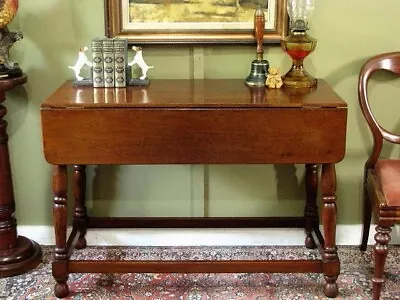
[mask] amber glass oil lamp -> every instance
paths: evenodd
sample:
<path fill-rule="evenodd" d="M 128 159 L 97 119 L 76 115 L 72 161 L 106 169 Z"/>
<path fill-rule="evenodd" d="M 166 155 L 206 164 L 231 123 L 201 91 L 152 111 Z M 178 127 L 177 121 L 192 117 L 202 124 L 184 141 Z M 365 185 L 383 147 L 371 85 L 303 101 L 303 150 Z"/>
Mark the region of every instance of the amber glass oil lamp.
<path fill-rule="evenodd" d="M 315 49 L 317 42 L 316 40 L 307 34 L 309 18 L 314 8 L 314 0 L 288 0 L 287 5 L 288 14 L 290 19 L 290 34 L 281 40 L 281 46 L 283 50 L 287 52 L 292 59 L 292 67 L 282 78 L 284 85 L 288 87 L 301 88 L 309 88 L 317 85 L 317 80 L 307 73 L 304 69 L 303 62 L 306 57 Z"/>

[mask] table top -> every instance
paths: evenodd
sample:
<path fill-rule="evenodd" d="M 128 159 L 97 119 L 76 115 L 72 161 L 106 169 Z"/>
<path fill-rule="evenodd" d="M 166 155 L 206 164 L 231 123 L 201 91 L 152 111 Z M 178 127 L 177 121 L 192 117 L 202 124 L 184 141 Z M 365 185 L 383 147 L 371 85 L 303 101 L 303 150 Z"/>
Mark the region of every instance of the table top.
<path fill-rule="evenodd" d="M 109 88 L 73 87 L 70 81 L 65 83 L 44 102 L 41 109 L 44 151 L 47 161 L 53 164 L 156 164 L 189 163 L 193 164 L 236 163 L 327 163 L 340 161 L 344 157 L 347 113 L 347 105 L 333 90 L 328 84 L 321 80 L 315 89 L 280 89 L 248 88 L 242 80 L 152 80 L 148 87 Z"/>
<path fill-rule="evenodd" d="M 289 88 L 273 89 L 249 87 L 245 85 L 243 80 L 237 79 L 179 80 L 160 80 L 151 80 L 150 86 L 130 86 L 126 88 L 94 88 L 90 86 L 72 86 L 72 81 L 67 81 L 42 103 L 42 108 L 109 108 L 113 107 L 148 108 L 161 107 L 172 108 L 213 108 L 236 108 L 276 107 L 280 108 L 287 107 L 347 107 L 347 105 L 324 80 L 318 80 L 318 87 L 309 89 L 299 89 Z"/>

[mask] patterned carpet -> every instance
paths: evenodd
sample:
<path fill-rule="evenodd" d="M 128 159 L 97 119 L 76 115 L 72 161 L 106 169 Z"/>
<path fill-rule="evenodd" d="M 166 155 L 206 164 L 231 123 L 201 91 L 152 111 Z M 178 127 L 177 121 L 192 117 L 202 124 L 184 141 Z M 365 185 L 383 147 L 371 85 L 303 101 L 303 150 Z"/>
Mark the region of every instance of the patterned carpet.
<path fill-rule="evenodd" d="M 70 295 L 67 299 L 91 299 L 95 300 L 112 299 L 132 299 L 136 300 L 149 299 L 183 299 L 187 300 L 220 299 L 228 300 L 251 299 L 263 300 L 268 299 L 327 299 L 322 293 L 323 276 L 319 274 L 246 274 L 239 274 L 79 274 L 72 274 L 69 279 Z M 83 250 L 75 251 L 74 258 L 85 258 L 112 259 L 116 258 L 149 260 L 154 259 L 243 259 L 264 258 L 277 259 L 288 258 L 293 259 L 320 258 L 316 250 L 309 250 L 303 247 L 249 247 L 243 246 L 225 247 L 89 247 Z M 355 246 L 343 246 L 338 248 L 341 261 L 341 274 L 338 279 L 339 291 L 339 299 L 371 299 L 372 251 L 370 247 L 363 255 Z M 9 278 L 0 279 L 0 299 L 14 300 L 31 299 L 56 299 L 53 295 L 54 280 L 51 275 L 51 265 L 52 247 L 43 246 L 44 261 L 34 270 L 26 274 Z M 400 246 L 390 246 L 389 254 L 386 265 L 386 283 L 381 299 L 400 299 L 400 272 L 399 266 Z"/>

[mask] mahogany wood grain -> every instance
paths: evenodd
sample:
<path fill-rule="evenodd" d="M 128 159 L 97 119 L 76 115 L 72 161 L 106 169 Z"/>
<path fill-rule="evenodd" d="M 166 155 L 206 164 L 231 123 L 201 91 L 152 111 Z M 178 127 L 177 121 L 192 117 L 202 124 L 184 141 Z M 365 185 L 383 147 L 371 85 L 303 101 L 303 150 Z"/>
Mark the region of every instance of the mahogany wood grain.
<path fill-rule="evenodd" d="M 317 88 L 309 89 L 276 89 L 272 90 L 248 88 L 241 80 L 153 80 L 149 87 L 129 87 L 125 89 L 96 89 L 89 87 L 72 88 L 71 82 L 67 82 L 42 103 L 41 112 L 44 153 L 48 162 L 54 165 L 54 213 L 56 233 L 56 256 L 53 265 L 53 274 L 57 281 L 55 292 L 58 297 L 68 295 L 67 277 L 70 272 L 124 272 L 128 271 L 175 272 L 264 272 L 322 272 L 325 276 L 324 294 L 334 298 L 338 293 L 336 281 L 340 268 L 335 242 L 336 214 L 335 194 L 336 176 L 333 165 L 342 159 L 345 152 L 347 104 L 321 79 Z M 91 164 L 228 164 L 238 164 L 271 163 L 306 164 L 307 198 L 304 217 L 262 218 L 237 218 L 103 218 L 86 216 L 84 204 L 84 165 Z M 258 227 L 263 226 L 304 227 L 307 234 L 306 245 L 311 248 L 318 246 L 322 255 L 322 261 L 251 261 L 189 262 L 122 262 L 70 261 L 69 256 L 78 236 L 81 241 L 88 227 L 194 227 Z M 67 241 L 66 232 L 67 197 L 66 165 L 74 165 L 74 186 L 75 194 L 74 229 Z M 319 184 L 318 164 L 322 164 L 321 176 L 324 236 L 319 231 L 316 197 Z"/>
<path fill-rule="evenodd" d="M 8 110 L 2 104 L 6 99 L 6 92 L 19 85 L 23 84 L 28 80 L 25 75 L 20 77 L 9 79 L 1 79 L 0 82 L 0 278 L 5 277 L 12 276 L 24 273 L 36 267 L 41 262 L 42 256 L 42 252 L 40 246 L 35 242 L 23 236 L 18 236 L 17 231 L 17 222 L 14 215 L 15 211 L 15 203 L 11 170 L 8 146 L 7 123 L 4 119 Z"/>
<path fill-rule="evenodd" d="M 172 218 L 168 217 L 115 217 L 88 217 L 87 228 L 258 228 L 262 227 L 277 228 L 305 228 L 306 221 L 304 217 L 237 217 L 233 218 L 225 217 L 176 217 Z"/>
<path fill-rule="evenodd" d="M 95 89 L 88 86 L 72 87 L 72 81 L 67 81 L 63 84 L 41 104 L 41 109 L 60 108 L 74 108 L 78 109 L 127 107 L 134 108 L 207 108 L 230 108 L 235 107 L 242 108 L 247 107 L 251 108 L 272 107 L 278 108 L 287 107 L 317 107 L 345 108 L 348 106 L 323 79 L 318 79 L 318 87 L 307 89 L 294 89 L 290 88 L 272 89 L 264 89 L 265 93 L 263 100 L 253 104 L 251 93 L 254 89 L 247 87 L 242 80 L 231 79 L 209 80 L 186 80 L 152 80 L 150 85 L 146 87 L 135 87 L 108 89 Z"/>
<path fill-rule="evenodd" d="M 157 261 L 130 261 L 90 260 L 92 261 L 75 260 L 70 263 L 69 271 L 72 273 L 81 273 L 89 269 L 94 273 L 122 273 L 126 272 L 145 273 L 265 273 L 323 273 L 321 261 L 315 260 L 293 260 L 289 261 L 281 260 L 266 261 L 262 260 L 230 260 L 210 261 L 204 260 L 192 261 L 188 260 L 182 261 L 169 261 L 165 260 Z"/>
<path fill-rule="evenodd" d="M 67 246 L 67 195 L 68 177 L 66 165 L 53 165 L 53 191 L 54 195 L 53 200 L 54 203 L 53 208 L 53 219 L 54 223 L 56 244 L 53 264 L 52 267 L 52 272 L 56 281 L 55 290 L 55 295 L 60 298 L 66 297 L 69 293 L 67 282 L 69 276 L 68 267 L 68 254 L 69 250 Z"/>
<path fill-rule="evenodd" d="M 321 181 L 321 190 L 323 206 L 322 209 L 322 220 L 324 227 L 323 229 L 325 238 L 323 258 L 325 264 L 324 273 L 326 282 L 324 288 L 325 295 L 329 297 L 336 297 L 338 294 L 338 287 L 336 281 L 340 271 L 340 264 L 337 251 L 336 242 L 336 214 L 337 210 L 335 193 L 336 189 L 336 176 L 334 164 L 322 164 Z"/>
<path fill-rule="evenodd" d="M 307 109 L 278 108 L 274 109 L 262 108 L 190 109 L 179 109 L 157 108 L 152 109 L 134 108 L 117 109 L 113 108 L 102 108 L 100 113 L 87 109 L 43 109 L 42 114 L 44 149 L 46 160 L 52 164 L 201 164 L 206 161 L 210 164 L 261 163 L 315 163 L 340 161 L 344 155 L 344 148 L 342 142 L 345 137 L 345 129 L 341 124 L 346 121 L 346 110 L 329 108 Z M 293 138 L 297 138 L 296 147 L 293 147 Z M 329 133 L 329 138 L 324 137 Z"/>

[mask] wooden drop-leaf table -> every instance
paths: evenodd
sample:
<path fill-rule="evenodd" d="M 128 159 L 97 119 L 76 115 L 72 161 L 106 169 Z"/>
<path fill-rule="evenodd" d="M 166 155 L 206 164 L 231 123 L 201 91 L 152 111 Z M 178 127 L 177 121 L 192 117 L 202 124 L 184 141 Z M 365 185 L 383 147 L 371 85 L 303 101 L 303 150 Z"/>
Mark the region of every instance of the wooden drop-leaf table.
<path fill-rule="evenodd" d="M 325 81 L 319 80 L 317 88 L 308 89 L 271 89 L 246 87 L 242 80 L 152 80 L 149 86 L 108 89 L 85 87 L 73 87 L 70 81 L 66 82 L 41 104 L 41 108 L 44 154 L 47 161 L 53 165 L 54 225 L 56 236 L 56 245 L 53 266 L 53 274 L 56 280 L 55 293 L 57 297 L 66 297 L 69 292 L 67 281 L 69 273 L 86 272 L 114 273 L 121 272 L 182 272 L 186 273 L 239 272 L 310 272 L 323 273 L 325 279 L 324 292 L 327 297 L 336 297 L 338 293 L 337 278 L 340 271 L 340 264 L 335 241 L 336 229 L 336 184 L 335 163 L 341 161 L 345 153 L 347 105 Z M 219 217 L 189 218 L 109 218 L 88 216 L 85 204 L 85 166 L 105 164 L 305 164 L 306 196 L 304 217 L 227 218 Z M 309 248 L 319 247 L 322 259 L 316 260 L 272 260 L 208 261 L 123 261 L 69 260 L 74 248 L 85 248 L 86 242 L 85 236 L 87 228 L 110 227 L 269 227 L 304 227 L 306 234 L 305 245 Z M 67 237 L 67 192 L 68 186 L 67 165 L 73 165 L 73 185 L 74 193 L 73 230 Z M 319 229 L 319 218 L 316 202 L 318 185 L 321 187 L 321 197 L 323 234 Z"/>

